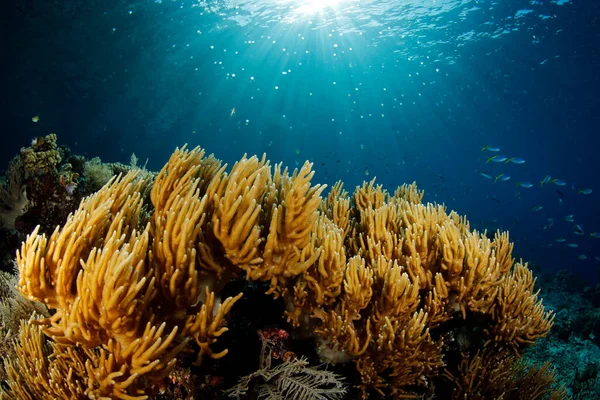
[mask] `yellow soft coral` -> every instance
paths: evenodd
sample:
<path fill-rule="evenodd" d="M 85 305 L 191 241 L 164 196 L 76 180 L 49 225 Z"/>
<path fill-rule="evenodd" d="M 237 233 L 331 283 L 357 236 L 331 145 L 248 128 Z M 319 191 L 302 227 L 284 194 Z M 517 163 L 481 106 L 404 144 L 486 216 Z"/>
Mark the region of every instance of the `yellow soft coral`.
<path fill-rule="evenodd" d="M 158 184 L 153 192 L 155 207 L 152 222 L 142 226 L 140 221 L 143 203 L 142 193 L 147 185 L 142 172 L 135 170 L 122 177 L 113 179 L 97 193 L 83 200 L 78 210 L 69 217 L 63 228 L 58 227 L 50 238 L 37 234 L 37 229 L 29 236 L 16 256 L 20 272 L 19 288 L 28 297 L 39 300 L 57 310 L 51 317 L 36 321 L 54 341 L 67 345 L 78 345 L 88 349 L 103 347 L 98 358 L 86 366 L 91 382 L 86 393 L 90 396 L 113 396 L 139 395 L 144 393 L 134 383 L 137 379 L 154 380 L 162 378 L 172 369 L 175 355 L 186 346 L 185 337 L 193 337 L 200 346 L 198 363 L 204 354 L 217 358 L 226 354 L 226 350 L 213 353 L 210 347 L 226 330 L 224 316 L 241 296 L 226 299 L 218 308 L 214 306 L 214 294 L 202 285 L 195 267 L 196 259 L 195 243 L 198 231 L 194 224 L 202 217 L 203 201 L 195 197 L 197 184 L 188 185 L 185 179 L 170 186 Z M 180 170 L 176 165 L 189 153 L 184 152 L 169 165 Z M 172 309 L 181 310 L 173 315 L 167 312 Z M 198 303 L 203 295 L 205 303 Z"/>
<path fill-rule="evenodd" d="M 36 322 L 56 345 L 69 349 L 76 345 L 86 350 L 73 355 L 79 376 L 88 376 L 84 393 L 90 397 L 144 398 L 144 382 L 153 382 L 169 373 L 175 356 L 193 340 L 196 344 L 196 365 L 206 357 L 218 359 L 227 355 L 227 349 L 216 349 L 217 340 L 227 331 L 226 316 L 242 294 L 220 301 L 220 291 L 231 276 L 269 283 L 266 292 L 286 299 L 288 321 L 317 338 L 322 356 L 329 360 L 354 360 L 362 381 L 359 385 L 363 399 L 373 392 L 398 398 L 411 396 L 416 386 L 427 387 L 444 365 L 445 343 L 433 329 L 452 334 L 452 321 L 479 320 L 489 351 L 519 351 L 547 333 L 552 325 L 552 312 L 546 312 L 534 289 L 534 279 L 524 263 L 515 264 L 508 235 L 498 232 L 493 238 L 471 229 L 467 220 L 437 204 L 422 204 L 423 193 L 414 184 L 402 186 L 392 195 L 372 181 L 357 188 L 351 197 L 337 184 L 323 203 L 321 197 L 325 185 L 312 185 L 312 164 L 307 163 L 290 174 L 280 165 L 271 166 L 265 157 L 244 157 L 230 169 L 198 148 L 176 150 L 154 181 L 150 195 L 153 207 L 149 217 L 144 199 L 150 184 L 138 170 L 112 180 L 97 193 L 83 200 L 78 210 L 48 238 L 33 231 L 16 257 L 22 275 L 18 286 L 23 293 L 56 309 L 54 315 Z"/>
<path fill-rule="evenodd" d="M 409 386 L 428 386 L 428 380 L 438 375 L 443 365 L 444 346 L 442 342 L 433 338 L 430 331 L 456 319 L 469 319 L 474 313 L 485 317 L 487 322 L 482 328 L 487 334 L 488 346 L 500 351 L 511 350 L 517 353 L 525 346 L 546 335 L 552 324 L 552 312 L 546 312 L 534 292 L 530 271 L 523 265 L 515 264 L 511 255 L 512 247 L 507 234 L 497 232 L 492 240 L 484 234 L 470 230 L 468 221 L 454 213 L 447 213 L 443 205 L 421 204 L 422 194 L 414 185 L 400 187 L 392 197 L 373 181 L 356 188 L 349 211 L 336 206 L 343 198 L 340 186 L 334 190 L 322 212 L 336 221 L 345 221 L 344 214 L 351 217 L 346 226 L 353 226 L 346 239 L 345 254 L 347 258 L 343 280 L 334 288 L 310 267 L 295 287 L 293 309 L 286 312 L 291 322 L 304 321 L 310 316 L 321 345 L 320 352 L 325 359 L 332 361 L 354 359 L 362 380 L 361 387 L 363 399 L 372 391 L 399 398 L 410 395 Z M 315 302 L 325 289 L 331 292 L 339 291 L 339 296 L 327 302 Z M 317 237 L 327 236 L 322 231 L 315 231 Z M 338 265 L 337 270 L 344 265 L 340 258 Z"/>

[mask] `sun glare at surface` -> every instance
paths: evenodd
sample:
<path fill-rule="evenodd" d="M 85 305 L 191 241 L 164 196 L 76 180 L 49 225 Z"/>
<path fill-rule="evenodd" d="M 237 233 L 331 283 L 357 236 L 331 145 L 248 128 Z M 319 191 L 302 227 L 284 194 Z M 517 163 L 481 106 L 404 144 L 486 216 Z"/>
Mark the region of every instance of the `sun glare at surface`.
<path fill-rule="evenodd" d="M 302 1 L 299 1 L 295 11 L 298 13 L 308 15 L 322 12 L 326 9 L 329 8 L 335 11 L 340 4 L 344 2 L 344 0 L 306 0 Z"/>

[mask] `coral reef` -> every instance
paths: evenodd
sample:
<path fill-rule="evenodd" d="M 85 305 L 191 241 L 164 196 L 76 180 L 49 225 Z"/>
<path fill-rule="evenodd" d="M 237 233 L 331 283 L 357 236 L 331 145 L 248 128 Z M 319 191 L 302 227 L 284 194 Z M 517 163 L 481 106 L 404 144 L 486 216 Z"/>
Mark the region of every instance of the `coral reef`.
<path fill-rule="evenodd" d="M 599 287 L 588 286 L 591 282 L 570 270 L 562 270 L 552 274 L 541 275 L 541 286 L 546 289 L 543 301 L 557 311 L 554 326 L 548 336 L 538 341 L 536 345 L 526 350 L 523 357 L 527 363 L 540 363 L 544 360 L 550 360 L 559 373 L 556 381 L 566 388 L 568 392 L 568 398 L 579 400 L 597 398 L 600 391 L 600 350 L 598 346 L 600 340 L 597 335 L 600 318 L 598 310 L 598 295 Z"/>
<path fill-rule="evenodd" d="M 59 224 L 64 223 L 69 212 L 74 211 L 83 196 L 90 193 L 78 190 L 80 173 L 73 168 L 71 161 L 75 161 L 77 157 L 72 157 L 68 149 L 58 146 L 56 134 L 50 134 L 44 137 L 38 137 L 33 140 L 30 146 L 21 148 L 20 154 L 11 161 L 6 172 L 6 179 L 0 190 L 0 229 L 17 235 L 30 233 L 36 225 L 40 225 L 43 232 L 49 232 Z"/>
<path fill-rule="evenodd" d="M 331 371 L 308 366 L 308 362 L 304 357 L 299 358 L 292 352 L 286 349 L 285 343 L 289 336 L 287 332 L 280 329 L 273 329 L 259 332 L 262 345 L 260 356 L 260 366 L 258 370 L 246 376 L 241 377 L 236 385 L 225 392 L 229 397 L 239 399 L 248 397 L 250 392 L 258 398 L 269 398 L 278 399 L 293 398 L 301 400 L 314 399 L 341 399 L 346 392 L 341 376 Z"/>
<path fill-rule="evenodd" d="M 152 173 L 137 166 L 137 158 L 132 155 L 131 166 L 118 163 L 103 163 L 97 158 L 87 161 L 84 157 L 72 154 L 69 148 L 58 144 L 56 134 L 51 134 L 44 137 L 36 137 L 28 147 L 23 147 L 18 155 L 10 162 L 0 183 L 0 253 L 1 269 L 7 270 L 14 258 L 15 244 L 20 242 L 38 225 L 40 233 L 50 234 L 56 226 L 64 224 L 68 215 L 76 210 L 82 198 L 98 190 L 114 176 L 120 173 L 126 173 L 132 169 L 137 169 L 147 175 L 147 179 L 153 179 Z M 144 194 L 149 197 L 149 192 Z"/>
<path fill-rule="evenodd" d="M 490 378 L 486 388 L 471 384 L 474 375 L 515 362 L 526 348 L 549 333 L 554 313 L 545 310 L 534 288 L 535 280 L 524 262 L 514 262 L 509 234 L 497 232 L 491 240 L 486 234 L 471 230 L 466 219 L 436 204 L 422 204 L 423 193 L 413 185 L 404 185 L 391 194 L 373 181 L 357 188 L 351 197 L 338 182 L 323 201 L 324 185 L 312 185 L 313 168 L 309 162 L 291 173 L 279 164 L 272 167 L 265 157 L 244 157 L 227 172 L 227 166 L 198 148 L 177 150 L 152 182 L 153 176 L 137 168 L 110 180 L 99 191 L 83 199 L 76 211 L 48 237 L 36 228 L 18 251 L 19 290 L 31 300 L 38 300 L 55 310 L 50 316 L 20 325 L 16 358 L 6 364 L 9 391 L 14 398 L 37 398 L 51 392 L 56 398 L 144 398 L 157 395 L 174 373 L 179 359 L 189 368 L 202 367 L 227 357 L 227 316 L 246 300 L 245 291 L 224 295 L 231 281 L 262 282 L 266 293 L 286 304 L 284 316 L 296 336 L 307 338 L 324 362 L 354 365 L 357 383 L 352 396 L 401 398 L 439 395 L 440 391 L 458 393 L 458 398 L 475 397 L 484 391 L 508 398 L 516 386 L 505 384 L 490 389 L 498 380 Z M 255 377 L 268 381 L 289 395 L 282 379 L 302 380 L 315 371 L 301 354 L 273 367 L 260 363 L 258 371 L 244 378 L 240 395 Z M 554 377 L 546 365 L 537 370 L 514 367 L 504 380 L 526 382 L 535 392 L 532 398 L 564 398 L 563 392 L 549 389 Z M 262 331 L 262 344 L 281 337 L 281 331 Z M 332 374 L 326 388 L 337 388 L 330 399 L 342 394 Z M 276 348 L 283 359 L 286 351 Z"/>
<path fill-rule="evenodd" d="M 100 189 L 104 185 L 113 177 L 121 173 L 125 174 L 131 169 L 140 169 L 137 165 L 137 159 L 134 154 L 131 159 L 131 165 L 125 165 L 121 163 L 103 163 L 99 157 L 95 157 L 89 160 L 84 162 L 82 167 L 85 187 L 87 191 L 94 192 Z M 141 168 L 145 173 L 151 173 L 144 168 Z"/>
<path fill-rule="evenodd" d="M 12 362 L 16 359 L 16 346 L 13 346 L 20 328 L 21 321 L 28 321 L 32 316 L 36 318 L 49 316 L 49 312 L 45 305 L 39 302 L 27 300 L 17 289 L 17 279 L 16 275 L 6 272 L 0 270 L 0 336 L 3 339 L 0 343 L 0 355 L 2 359 Z M 0 367 L 0 381 L 3 382 L 9 379 L 3 364 Z"/>
<path fill-rule="evenodd" d="M 34 176 L 45 175 L 54 171 L 61 161 L 63 157 L 57 143 L 57 138 L 56 134 L 52 133 L 46 136 L 34 138 L 30 147 L 25 147 L 21 148 L 20 156 L 25 173 L 25 179 Z"/>
<path fill-rule="evenodd" d="M 20 158 L 16 157 L 10 163 L 7 170 L 5 179 L 0 183 L 0 229 L 10 230 L 15 228 L 15 220 L 26 212 L 29 202 L 24 181 L 20 172 L 22 165 Z"/>

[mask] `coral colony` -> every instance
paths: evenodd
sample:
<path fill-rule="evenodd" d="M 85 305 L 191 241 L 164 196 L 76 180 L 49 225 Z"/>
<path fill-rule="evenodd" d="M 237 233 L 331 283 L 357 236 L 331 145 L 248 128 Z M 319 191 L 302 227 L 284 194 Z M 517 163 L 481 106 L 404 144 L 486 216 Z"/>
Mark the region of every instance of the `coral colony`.
<path fill-rule="evenodd" d="M 414 184 L 401 186 L 392 194 L 371 181 L 348 193 L 338 181 L 325 196 L 325 186 L 312 184 L 312 163 L 292 172 L 263 158 L 245 156 L 230 168 L 200 149 L 177 149 L 158 175 L 136 166 L 108 165 L 78 158 L 56 144 L 55 134 L 33 142 L 12 164 L 0 194 L 5 228 L 27 234 L 15 255 L 18 277 L 5 273 L 0 281 L 3 366 L 0 399 L 95 399 L 258 398 L 332 399 L 353 398 L 447 398 L 460 399 L 523 398 L 567 398 L 564 389 L 551 386 L 555 376 L 548 364 L 525 367 L 519 361 L 523 350 L 548 334 L 553 324 L 554 312 L 545 310 L 534 287 L 536 281 L 526 263 L 514 261 L 508 233 L 496 232 L 492 237 L 471 229 L 467 219 L 436 204 L 422 204 L 423 193 Z M 64 204 L 65 213 L 41 214 L 56 207 L 50 203 Z"/>

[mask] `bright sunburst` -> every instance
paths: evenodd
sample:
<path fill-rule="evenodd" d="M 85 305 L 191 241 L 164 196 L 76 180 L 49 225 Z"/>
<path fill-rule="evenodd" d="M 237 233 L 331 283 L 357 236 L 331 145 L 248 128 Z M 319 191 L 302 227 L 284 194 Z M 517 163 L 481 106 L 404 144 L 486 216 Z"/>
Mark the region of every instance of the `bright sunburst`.
<path fill-rule="evenodd" d="M 326 9 L 329 8 L 335 11 L 338 7 L 345 0 L 306 0 L 302 1 L 298 1 L 298 5 L 295 9 L 297 13 L 308 15 L 322 12 Z"/>

